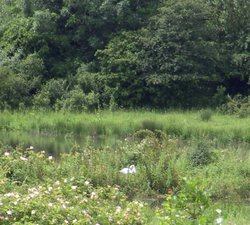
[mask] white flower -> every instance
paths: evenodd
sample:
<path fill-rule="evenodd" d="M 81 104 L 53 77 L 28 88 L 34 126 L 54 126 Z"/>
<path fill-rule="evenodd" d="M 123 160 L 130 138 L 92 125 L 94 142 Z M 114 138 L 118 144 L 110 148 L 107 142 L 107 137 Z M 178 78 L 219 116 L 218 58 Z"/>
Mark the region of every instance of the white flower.
<path fill-rule="evenodd" d="M 10 210 L 8 210 L 7 213 L 8 215 L 12 215 L 12 211 Z"/>
<path fill-rule="evenodd" d="M 116 213 L 120 213 L 121 212 L 121 208 L 122 207 L 118 206 L 116 208 Z"/>
<path fill-rule="evenodd" d="M 84 184 L 87 185 L 91 183 L 89 181 L 85 181 Z"/>
<path fill-rule="evenodd" d="M 49 156 L 48 158 L 49 160 L 53 160 L 53 156 Z"/>
<path fill-rule="evenodd" d="M 19 158 L 24 161 L 27 161 L 28 159 L 22 156 Z"/>
<path fill-rule="evenodd" d="M 48 191 L 50 192 L 54 189 L 52 187 L 48 187 Z"/>
<path fill-rule="evenodd" d="M 75 219 L 71 222 L 75 223 L 79 220 Z"/>
<path fill-rule="evenodd" d="M 17 196 L 13 193 L 7 193 L 3 196 L 10 197 L 15 197 Z"/>
<path fill-rule="evenodd" d="M 96 193 L 95 192 L 91 192 L 91 194 L 90 198 L 92 199 L 96 198 Z"/>
<path fill-rule="evenodd" d="M 217 224 L 221 224 L 223 222 L 223 218 L 221 217 L 220 217 L 216 219 L 215 222 Z"/>
<path fill-rule="evenodd" d="M 31 145 L 29 148 L 30 150 L 34 150 L 34 146 Z"/>
<path fill-rule="evenodd" d="M 68 224 L 69 224 L 69 221 L 68 220 L 64 220 L 65 223 Z"/>
<path fill-rule="evenodd" d="M 52 207 L 54 205 L 52 203 L 48 203 L 48 207 Z"/>
<path fill-rule="evenodd" d="M 9 152 L 5 152 L 4 155 L 5 156 L 7 157 L 11 155 L 10 154 Z"/>
<path fill-rule="evenodd" d="M 33 216 L 36 212 L 36 210 L 32 210 L 31 213 Z"/>
<path fill-rule="evenodd" d="M 76 190 L 77 188 L 77 186 L 71 186 L 72 191 L 73 190 Z"/>
<path fill-rule="evenodd" d="M 223 213 L 222 212 L 222 211 L 223 210 L 219 209 L 214 210 L 219 214 Z"/>
<path fill-rule="evenodd" d="M 60 185 L 60 181 L 56 181 L 55 184 L 57 186 L 59 186 Z"/>

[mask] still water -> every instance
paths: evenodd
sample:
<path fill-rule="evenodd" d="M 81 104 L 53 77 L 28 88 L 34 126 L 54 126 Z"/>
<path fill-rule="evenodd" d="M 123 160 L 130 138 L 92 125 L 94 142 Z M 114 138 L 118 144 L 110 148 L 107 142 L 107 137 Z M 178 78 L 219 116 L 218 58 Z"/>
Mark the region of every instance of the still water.
<path fill-rule="evenodd" d="M 64 152 L 69 152 L 75 145 L 84 146 L 89 145 L 93 146 L 98 147 L 105 145 L 112 145 L 118 138 L 113 137 L 101 136 L 78 136 L 71 134 L 60 135 L 42 134 L 33 132 L 1 131 L 0 129 L 0 146 L 6 145 L 14 147 L 19 146 L 29 147 L 30 146 L 34 146 L 34 149 L 38 151 L 45 150 L 48 154 L 57 155 Z"/>

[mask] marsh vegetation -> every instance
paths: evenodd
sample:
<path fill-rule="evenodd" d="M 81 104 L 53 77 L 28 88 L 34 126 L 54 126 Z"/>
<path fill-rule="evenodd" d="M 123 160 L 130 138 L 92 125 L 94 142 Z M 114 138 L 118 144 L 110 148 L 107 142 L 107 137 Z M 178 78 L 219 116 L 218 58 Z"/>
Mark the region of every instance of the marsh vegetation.
<path fill-rule="evenodd" d="M 47 203 L 53 205 L 54 224 L 62 223 L 66 220 L 71 222 L 75 219 L 80 224 L 98 223 L 103 224 L 113 224 L 107 219 L 111 216 L 115 222 L 120 220 L 121 224 L 197 224 L 212 224 L 217 218 L 223 218 L 223 224 L 248 224 L 249 219 L 248 208 L 250 189 L 250 146 L 248 138 L 248 118 L 240 118 L 213 112 L 209 120 L 204 120 L 199 111 L 181 112 L 174 111 L 164 112 L 134 111 L 128 112 L 124 111 L 116 112 L 105 111 L 94 114 L 75 113 L 33 112 L 2 112 L 0 121 L 2 132 L 13 131 L 27 133 L 32 132 L 42 136 L 45 141 L 49 136 L 65 135 L 71 135 L 72 144 L 66 147 L 64 152 L 59 152 L 56 148 L 46 152 L 33 142 L 33 136 L 29 139 L 29 144 L 35 147 L 34 151 L 21 144 L 9 146 L 2 143 L 1 148 L 1 165 L 3 169 L 1 173 L 2 190 L 1 201 L 6 203 L 0 214 L 4 217 L 8 217 L 7 223 L 20 220 L 31 223 L 37 221 L 42 214 L 44 219 L 39 220 L 41 224 L 47 224 L 46 208 L 41 208 L 39 199 L 33 199 L 29 209 L 22 208 L 27 204 L 25 198 L 29 199 L 28 195 L 20 201 L 5 195 L 9 193 L 14 193 L 19 196 L 31 188 L 38 188 L 37 192 L 45 198 L 48 193 L 55 199 L 49 199 Z M 86 206 L 76 205 L 75 209 L 63 209 L 63 204 L 59 204 L 56 200 L 59 196 L 71 205 L 76 203 L 71 199 L 75 196 L 74 187 L 78 190 L 77 194 L 86 193 Z M 91 192 L 98 193 L 101 197 L 106 192 L 107 198 L 100 197 L 106 204 L 93 206 L 97 202 L 87 203 L 88 200 L 92 201 Z M 110 194 L 117 191 L 119 197 L 116 203 L 109 205 L 111 211 L 107 211 L 101 207 L 109 203 Z M 136 173 L 124 175 L 119 172 L 122 168 L 135 164 Z M 89 220 L 83 215 L 77 215 L 78 210 L 91 209 Z M 102 217 L 95 216 L 92 206 L 103 213 Z M 81 143 L 76 141 L 85 137 L 89 140 Z M 95 143 L 99 139 L 110 139 L 110 141 Z M 219 208 L 223 212 L 219 215 L 215 210 Z M 126 207 L 134 211 L 130 213 L 126 212 Z M 64 183 L 64 179 L 69 180 L 70 184 Z M 85 187 L 84 182 L 89 182 L 89 186 Z M 134 217 L 138 212 L 142 217 Z M 24 215 L 31 215 L 28 220 Z M 19 203 L 13 205 L 14 200 Z M 6 214 L 10 210 L 12 215 Z M 120 218 L 116 217 L 121 212 Z M 192 214 L 193 210 L 197 213 Z"/>

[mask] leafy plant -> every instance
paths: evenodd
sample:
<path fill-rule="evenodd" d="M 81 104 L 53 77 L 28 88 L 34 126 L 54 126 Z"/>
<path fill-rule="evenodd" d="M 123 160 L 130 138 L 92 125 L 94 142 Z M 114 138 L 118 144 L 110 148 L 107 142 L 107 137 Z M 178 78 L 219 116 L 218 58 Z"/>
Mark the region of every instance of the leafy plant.
<path fill-rule="evenodd" d="M 202 166 L 206 165 L 210 163 L 215 159 L 214 154 L 211 150 L 207 145 L 207 144 L 202 143 L 198 143 L 197 147 L 195 149 L 191 154 L 189 160 L 191 165 L 194 166 Z"/>
<path fill-rule="evenodd" d="M 250 101 L 248 97 L 243 97 L 242 95 L 238 94 L 233 97 L 229 96 L 227 98 L 227 102 L 224 104 L 219 108 L 223 113 L 235 115 L 239 117 L 240 118 L 244 118 L 248 116 L 250 112 Z"/>
<path fill-rule="evenodd" d="M 211 109 L 205 109 L 207 110 L 202 110 L 200 113 L 200 117 L 202 121 L 207 121 L 211 120 L 213 113 Z"/>
<path fill-rule="evenodd" d="M 211 206 L 211 200 L 208 192 L 204 188 L 204 182 L 197 178 L 191 179 L 189 180 L 185 178 L 181 187 L 181 190 L 176 193 L 172 193 L 167 195 L 166 200 L 163 204 L 163 209 L 159 213 L 160 218 L 161 222 L 160 224 L 165 225 L 180 225 L 185 224 L 192 225 L 197 224 L 204 225 L 213 224 L 217 216 L 215 212 L 208 210 Z"/>

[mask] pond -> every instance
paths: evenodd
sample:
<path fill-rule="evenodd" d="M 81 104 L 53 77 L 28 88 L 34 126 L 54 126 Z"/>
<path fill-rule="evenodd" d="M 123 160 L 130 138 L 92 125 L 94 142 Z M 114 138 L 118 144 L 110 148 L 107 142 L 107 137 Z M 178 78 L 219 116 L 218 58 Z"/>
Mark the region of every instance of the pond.
<path fill-rule="evenodd" d="M 82 136 L 70 134 L 58 134 L 54 135 L 50 134 L 43 134 L 35 132 L 11 131 L 6 131 L 0 130 L 0 145 L 6 145 L 14 147 L 18 146 L 22 146 L 26 147 L 33 146 L 35 150 L 41 151 L 43 150 L 52 155 L 58 155 L 61 153 L 65 153 L 70 151 L 73 147 L 77 145 L 84 146 L 89 145 L 93 146 L 98 147 L 105 145 L 110 145 L 114 144 L 118 137 L 108 137 L 103 135 L 97 136 Z"/>

